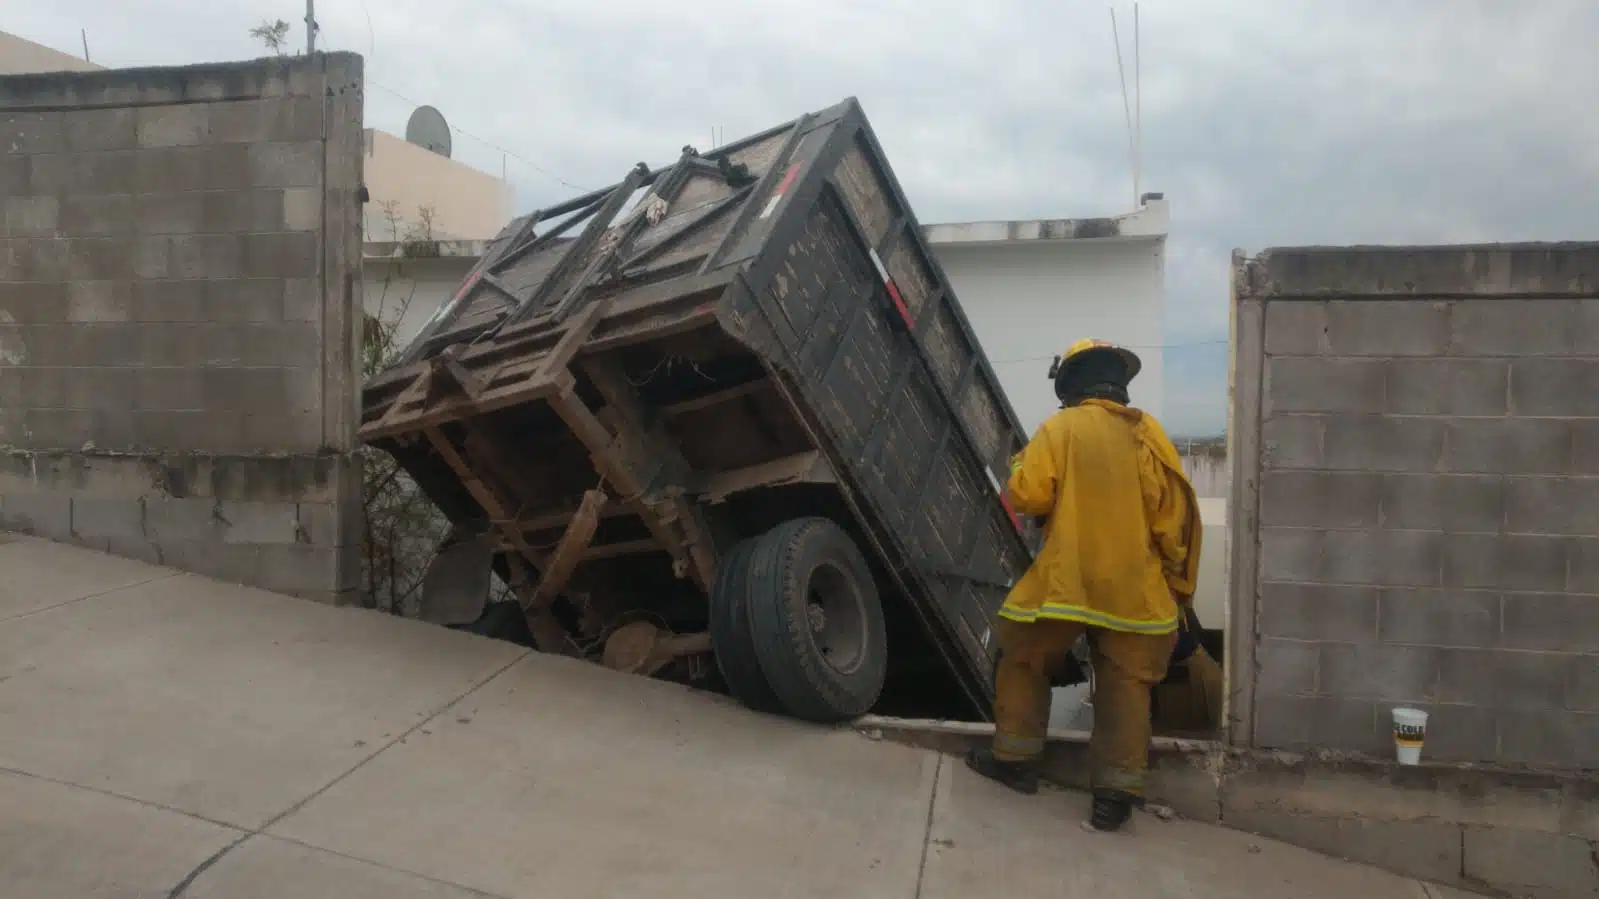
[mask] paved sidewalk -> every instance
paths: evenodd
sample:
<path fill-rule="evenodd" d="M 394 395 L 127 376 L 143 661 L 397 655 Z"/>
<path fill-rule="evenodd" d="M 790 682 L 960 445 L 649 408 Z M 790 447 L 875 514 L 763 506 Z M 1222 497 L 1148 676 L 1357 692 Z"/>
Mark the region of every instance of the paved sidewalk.
<path fill-rule="evenodd" d="M 392 617 L 317 605 L 63 546 L 0 536 L 0 666 L 0 894 L 10 899 L 146 896 L 375 898 L 576 896 L 957 897 L 1002 893 L 1010 898 L 1081 896 L 1421 899 L 1464 895 L 1218 827 L 1138 816 L 1130 833 L 1106 836 L 1080 830 L 1085 797 L 1063 791 L 1022 798 L 972 776 L 958 762 L 932 753 L 749 712 L 721 698 Z"/>

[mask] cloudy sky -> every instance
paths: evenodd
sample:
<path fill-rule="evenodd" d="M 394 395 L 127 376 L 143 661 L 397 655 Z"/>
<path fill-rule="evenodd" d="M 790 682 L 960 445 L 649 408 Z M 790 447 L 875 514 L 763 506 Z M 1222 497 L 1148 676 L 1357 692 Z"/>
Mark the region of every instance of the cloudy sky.
<path fill-rule="evenodd" d="M 368 60 L 367 124 L 399 133 L 416 103 L 437 104 L 458 129 L 456 157 L 493 172 L 506 164 L 523 209 L 616 181 L 643 153 L 665 163 L 684 142 L 708 145 L 713 124 L 730 139 L 854 95 L 860 97 L 922 221 L 1103 215 L 1128 211 L 1132 203 L 1122 102 L 1105 0 L 697 0 L 693 3 L 594 0 L 317 0 L 323 47 L 361 52 Z M 1598 2 L 1591 0 L 1142 0 L 1144 189 L 1165 191 L 1174 208 L 1168 267 L 1166 418 L 1174 433 L 1219 432 L 1224 423 L 1227 260 L 1232 247 L 1599 238 Z M 261 55 L 247 29 L 269 17 L 293 21 L 292 42 L 303 45 L 302 0 L 0 0 L 1 28 L 62 50 L 77 51 L 85 28 L 93 60 L 108 66 L 170 64 Z M 1124 41 L 1130 44 L 1131 3 L 1117 0 Z"/>

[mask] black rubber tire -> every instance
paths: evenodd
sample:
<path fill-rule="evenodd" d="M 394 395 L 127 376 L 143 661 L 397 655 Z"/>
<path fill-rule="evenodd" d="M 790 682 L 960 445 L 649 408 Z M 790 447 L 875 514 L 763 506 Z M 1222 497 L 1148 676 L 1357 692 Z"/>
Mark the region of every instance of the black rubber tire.
<path fill-rule="evenodd" d="M 718 561 L 709 602 L 709 627 L 716 661 L 723 678 L 734 697 L 753 710 L 773 714 L 781 713 L 784 709 L 768 683 L 757 656 L 749 622 L 748 599 L 751 564 L 757 540 L 749 539 L 737 544 Z"/>
<path fill-rule="evenodd" d="M 759 663 L 774 694 L 791 716 L 819 722 L 835 722 L 863 715 L 877 702 L 886 681 L 888 654 L 885 622 L 876 586 L 866 560 L 847 533 L 827 518 L 803 518 L 783 524 L 756 540 L 748 593 L 751 630 Z M 812 630 L 816 614 L 822 614 L 824 650 Z"/>

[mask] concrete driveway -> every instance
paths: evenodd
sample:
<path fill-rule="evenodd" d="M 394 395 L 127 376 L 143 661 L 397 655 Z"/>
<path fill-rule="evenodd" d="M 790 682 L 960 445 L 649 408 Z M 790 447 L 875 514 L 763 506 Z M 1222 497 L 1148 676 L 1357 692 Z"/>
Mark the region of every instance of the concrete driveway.
<path fill-rule="evenodd" d="M 1221 828 L 1140 817 L 1128 834 L 1101 837 L 1079 829 L 1085 798 L 1065 791 L 1021 798 L 974 778 L 958 762 L 929 752 L 752 713 L 717 697 L 375 613 L 335 609 L 60 545 L 0 535 L 0 666 L 0 895 L 13 899 L 40 897 L 548 897 L 964 897 L 989 894 L 1023 897 L 1443 897 L 1449 891 Z"/>

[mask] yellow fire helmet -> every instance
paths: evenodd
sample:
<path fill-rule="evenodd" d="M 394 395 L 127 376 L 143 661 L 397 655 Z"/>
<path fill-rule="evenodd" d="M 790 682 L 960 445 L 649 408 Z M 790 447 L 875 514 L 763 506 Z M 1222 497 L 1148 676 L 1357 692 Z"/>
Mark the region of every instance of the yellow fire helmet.
<path fill-rule="evenodd" d="M 1131 351 L 1107 341 L 1093 338 L 1084 338 L 1073 343 L 1068 349 L 1064 356 L 1057 356 L 1050 368 L 1049 376 L 1052 380 L 1057 377 L 1063 365 L 1084 354 L 1105 352 L 1114 353 L 1122 359 L 1127 369 L 1127 378 L 1129 382 L 1141 371 L 1141 361 L 1137 355 Z"/>

